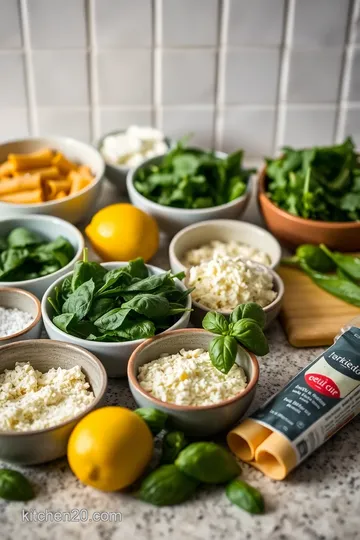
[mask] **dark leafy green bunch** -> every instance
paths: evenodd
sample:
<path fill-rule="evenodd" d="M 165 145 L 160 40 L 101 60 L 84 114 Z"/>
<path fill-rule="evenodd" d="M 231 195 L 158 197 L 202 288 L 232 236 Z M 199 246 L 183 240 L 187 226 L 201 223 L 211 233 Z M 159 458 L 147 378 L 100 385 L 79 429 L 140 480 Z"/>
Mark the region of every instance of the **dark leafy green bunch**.
<path fill-rule="evenodd" d="M 191 289 L 184 292 L 176 286 L 175 278 L 182 279 L 185 274 L 172 275 L 169 271 L 159 275 L 150 275 L 143 259 L 139 258 L 129 262 L 126 266 L 108 271 L 98 263 L 87 261 L 87 252 L 85 248 L 82 262 L 76 263 L 72 276 L 65 278 L 60 287 L 56 287 L 54 294 L 49 300 L 54 311 L 53 322 L 59 329 L 74 336 L 88 340 L 110 342 L 130 341 L 150 337 L 172 326 L 181 313 L 186 311 L 186 296 L 191 293 Z"/>
<path fill-rule="evenodd" d="M 227 374 L 235 363 L 238 344 L 242 345 L 252 352 L 260 356 L 266 355 L 269 351 L 268 342 L 262 330 L 265 324 L 265 314 L 261 306 L 255 303 L 248 303 L 237 306 L 230 316 L 229 321 L 221 314 L 217 312 L 209 312 L 203 319 L 203 328 L 211 332 L 219 335 L 212 340 L 209 347 L 210 358 L 213 365 L 221 372 Z"/>
<path fill-rule="evenodd" d="M 74 248 L 66 238 L 59 236 L 53 241 L 49 242 L 36 233 L 26 228 L 19 227 L 12 230 L 10 234 L 6 237 L 0 237 L 0 281 L 23 281 L 41 277 L 55 272 L 68 264 L 74 257 Z"/>
<path fill-rule="evenodd" d="M 351 138 L 347 138 L 343 144 L 325 147 L 316 147 L 298 150 L 288 147 L 284 147 L 282 156 L 276 159 L 267 159 L 268 196 L 279 207 L 296 216 L 308 219 L 337 222 L 356 221 L 360 220 L 360 168 L 359 157 Z"/>
<path fill-rule="evenodd" d="M 241 197 L 246 192 L 249 175 L 254 171 L 242 169 L 242 163 L 243 151 L 240 150 L 229 155 L 225 159 L 217 157 L 214 152 L 184 148 L 184 141 L 180 141 L 162 160 L 161 164 L 149 166 L 139 170 L 134 183 L 136 189 L 145 197 L 161 205 L 190 209 L 206 208 L 220 205 Z"/>

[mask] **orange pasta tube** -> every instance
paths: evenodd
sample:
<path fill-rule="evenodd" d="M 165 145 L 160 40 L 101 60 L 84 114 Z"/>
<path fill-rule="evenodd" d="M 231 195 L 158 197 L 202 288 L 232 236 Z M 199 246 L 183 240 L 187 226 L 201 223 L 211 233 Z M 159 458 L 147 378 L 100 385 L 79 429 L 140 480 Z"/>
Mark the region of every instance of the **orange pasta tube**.
<path fill-rule="evenodd" d="M 7 177 L 12 175 L 14 171 L 14 166 L 11 162 L 7 161 L 6 161 L 0 165 L 0 177 Z"/>
<path fill-rule="evenodd" d="M 51 167 L 47 167 L 36 169 L 31 170 L 32 175 L 33 174 L 39 174 L 41 179 L 41 180 L 52 179 L 56 179 L 60 177 L 60 173 L 58 168 L 55 166 L 49 166 Z"/>
<path fill-rule="evenodd" d="M 43 202 L 43 195 L 41 189 L 34 189 L 36 190 L 18 192 L 16 193 L 12 193 L 4 195 L 0 195 L 0 201 L 12 203 L 25 204 L 38 203 Z"/>
<path fill-rule="evenodd" d="M 20 176 L 8 179 L 4 179 L 0 181 L 0 195 L 4 195 L 23 191 L 27 191 L 41 188 L 41 179 L 39 174 L 29 175 Z"/>
<path fill-rule="evenodd" d="M 8 159 L 14 166 L 15 170 L 22 171 L 30 169 L 35 169 L 39 168 L 48 167 L 52 164 L 53 154 L 52 149 L 45 148 L 38 151 L 32 153 L 26 154 L 9 154 Z"/>
<path fill-rule="evenodd" d="M 89 185 L 89 180 L 83 177 L 80 173 L 73 171 L 69 173 L 68 178 L 70 179 L 72 183 L 70 191 L 70 195 L 72 195 L 80 191 Z"/>
<path fill-rule="evenodd" d="M 55 198 L 56 199 L 61 199 L 67 197 L 67 195 L 65 191 L 62 191 L 58 192 Z"/>
<path fill-rule="evenodd" d="M 72 184 L 71 180 L 67 179 L 62 180 L 46 180 L 44 184 L 45 195 L 47 200 L 51 200 L 55 198 L 59 192 L 65 192 L 65 195 L 70 191 Z"/>
<path fill-rule="evenodd" d="M 82 177 L 87 179 L 90 182 L 92 182 L 94 178 L 89 167 L 85 165 L 83 165 L 78 168 L 79 175 L 80 173 Z"/>
<path fill-rule="evenodd" d="M 77 166 L 72 162 L 67 159 L 62 153 L 58 152 L 52 160 L 52 165 L 56 166 L 62 174 L 66 175 L 67 174 L 72 170 L 76 170 Z"/>

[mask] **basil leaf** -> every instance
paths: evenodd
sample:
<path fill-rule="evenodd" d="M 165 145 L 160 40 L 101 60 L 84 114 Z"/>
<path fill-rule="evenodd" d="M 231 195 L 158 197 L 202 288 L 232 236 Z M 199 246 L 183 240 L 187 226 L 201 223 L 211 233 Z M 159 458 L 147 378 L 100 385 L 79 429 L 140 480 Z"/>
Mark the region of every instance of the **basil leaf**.
<path fill-rule="evenodd" d="M 134 410 L 135 413 L 142 418 L 149 428 L 153 435 L 156 435 L 162 431 L 165 427 L 168 418 L 168 414 L 162 411 L 153 408 L 147 407 L 139 408 Z"/>
<path fill-rule="evenodd" d="M 210 343 L 209 350 L 210 358 L 213 365 L 220 371 L 225 374 L 227 374 L 235 363 L 237 351 L 237 343 L 235 338 L 230 336 L 219 336 L 212 339 Z"/>
<path fill-rule="evenodd" d="M 215 312 L 208 312 L 205 316 L 202 322 L 202 325 L 204 329 L 216 334 L 227 335 L 229 326 L 227 321 L 225 317 L 221 313 Z"/>
<path fill-rule="evenodd" d="M 228 484 L 226 488 L 226 494 L 229 500 L 234 504 L 246 511 L 252 514 L 260 514 L 264 513 L 264 500 L 260 492 L 256 489 L 245 482 L 238 479 L 235 479 Z"/>
<path fill-rule="evenodd" d="M 241 304 L 236 307 L 230 316 L 230 322 L 234 323 L 241 319 L 247 318 L 252 319 L 259 324 L 260 328 L 264 328 L 266 320 L 266 316 L 264 311 L 262 307 L 256 303 L 250 302 L 252 303 Z"/>
<path fill-rule="evenodd" d="M 258 324 L 252 319 L 247 318 L 239 320 L 235 323 L 234 323 L 231 331 L 231 335 L 240 343 L 250 351 L 260 356 L 266 355 L 269 351 L 269 348 L 267 340 L 262 330 Z"/>
<path fill-rule="evenodd" d="M 166 433 L 163 439 L 161 461 L 162 464 L 169 464 L 173 463 L 183 448 L 188 444 L 186 439 L 184 433 L 180 431 L 174 431 Z"/>
<path fill-rule="evenodd" d="M 21 473 L 17 471 L 3 468 L 0 471 L 0 497 L 6 500 L 13 501 L 26 501 L 30 500 L 34 498 L 34 492 L 32 487 L 30 483 L 26 477 Z"/>
<path fill-rule="evenodd" d="M 157 295 L 151 294 L 144 294 L 142 295 L 138 295 L 122 305 L 122 308 L 132 309 L 138 313 L 150 318 L 159 318 L 167 316 L 169 314 L 170 306 L 168 300 L 165 298 Z"/>
<path fill-rule="evenodd" d="M 28 229 L 21 227 L 13 229 L 7 238 L 8 247 L 12 248 L 25 247 L 38 244 L 44 242 L 43 238 L 36 233 Z"/>
<path fill-rule="evenodd" d="M 99 318 L 94 322 L 95 326 L 99 328 L 103 332 L 109 331 L 116 330 L 121 326 L 131 310 L 126 308 L 120 307 L 122 308 L 116 308 L 106 313 Z"/>
<path fill-rule="evenodd" d="M 67 333 L 69 333 L 68 329 L 71 324 L 71 323 L 76 321 L 76 317 L 74 313 L 63 313 L 63 314 L 55 316 L 52 320 L 53 323 L 61 330 Z"/>
<path fill-rule="evenodd" d="M 90 310 L 94 294 L 95 288 L 95 284 L 92 278 L 91 280 L 85 282 L 76 289 L 67 299 L 64 304 L 62 309 L 64 313 L 75 313 L 78 320 L 82 320 L 87 314 Z"/>

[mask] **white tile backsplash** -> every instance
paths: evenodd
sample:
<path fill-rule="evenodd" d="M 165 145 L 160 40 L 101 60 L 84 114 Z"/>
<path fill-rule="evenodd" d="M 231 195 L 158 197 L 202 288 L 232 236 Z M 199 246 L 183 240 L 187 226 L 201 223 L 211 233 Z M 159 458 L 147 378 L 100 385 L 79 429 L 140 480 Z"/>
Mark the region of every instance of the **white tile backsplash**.
<path fill-rule="evenodd" d="M 193 46 L 193 47 L 206 45 L 211 46 L 216 46 L 218 39 L 218 20 L 219 0 L 165 0 L 163 3 L 163 15 L 162 26 L 163 44 L 165 47 L 170 46 Z"/>
<path fill-rule="evenodd" d="M 147 110 L 132 109 L 124 110 L 120 110 L 109 108 L 109 109 L 100 109 L 100 121 L 101 133 L 104 134 L 113 131 L 125 129 L 131 125 L 152 125 L 152 112 L 150 108 Z"/>
<path fill-rule="evenodd" d="M 90 125 L 90 114 L 89 110 L 39 108 L 38 114 L 39 132 L 42 134 L 67 136 L 87 142 L 91 142 Z"/>
<path fill-rule="evenodd" d="M 100 48 L 133 47 L 143 46 L 148 48 L 152 43 L 152 29 L 151 0 L 95 0 L 96 39 Z"/>
<path fill-rule="evenodd" d="M 98 55 L 99 100 L 101 105 L 150 105 L 152 97 L 152 59 L 150 50 L 138 50 L 125 49 L 116 51 L 101 51 Z"/>
<path fill-rule="evenodd" d="M 342 134 L 342 138 L 346 136 L 352 136 L 357 146 L 360 147 L 360 108 L 354 109 L 351 107 L 347 107 L 345 112 L 345 116 L 344 133 Z"/>
<path fill-rule="evenodd" d="M 360 50 L 354 49 L 351 54 L 351 68 L 350 75 L 349 88 L 347 98 L 349 102 L 360 102 Z"/>
<path fill-rule="evenodd" d="M 277 94 L 280 53 L 278 49 L 267 49 L 237 49 L 228 51 L 226 58 L 225 89 L 226 87 L 225 98 L 226 104 L 246 104 L 269 105 L 275 105 Z"/>
<path fill-rule="evenodd" d="M 227 152 L 230 152 L 240 148 L 245 150 L 247 157 L 253 157 L 266 155 L 270 155 L 272 151 L 273 137 L 275 125 L 275 109 L 269 110 L 254 108 L 227 108 L 223 113 L 223 138 L 222 149 Z"/>
<path fill-rule="evenodd" d="M 242 46 L 252 45 L 257 46 L 261 45 L 268 46 L 278 46 L 282 43 L 285 0 L 230 0 L 230 9 L 228 39 L 229 44 L 233 45 Z"/>
<path fill-rule="evenodd" d="M 26 108 L 18 109 L 12 109 L 8 107 L 6 108 L 0 108 L 0 143 L 12 139 L 27 137 L 29 135 L 28 116 Z"/>
<path fill-rule="evenodd" d="M 26 106 L 26 92 L 25 81 L 24 60 L 24 56 L 22 53 L 14 52 L 7 52 L 0 55 L 0 72 L 2 75 L 0 85 L 0 107 L 22 107 Z"/>
<path fill-rule="evenodd" d="M 165 134 L 171 138 L 178 139 L 185 135 L 193 134 L 188 145 L 197 145 L 209 148 L 213 148 L 214 118 L 214 108 L 200 109 L 188 109 L 184 108 L 178 109 L 174 109 L 165 107 L 162 113 L 162 129 Z"/>
<path fill-rule="evenodd" d="M 162 96 L 164 105 L 180 105 L 197 104 L 201 105 L 212 104 L 215 98 L 216 66 L 216 53 L 211 50 L 199 49 L 190 50 L 186 49 L 180 50 L 164 50 L 163 55 Z"/>
<path fill-rule="evenodd" d="M 0 49 L 8 49 L 21 48 L 22 44 L 22 39 L 20 27 L 20 19 L 19 0 L 0 0 Z"/>
<path fill-rule="evenodd" d="M 285 127 L 283 137 L 280 141 L 280 146 L 287 145 L 302 147 L 314 145 L 322 145 L 331 144 L 334 140 L 334 134 L 336 114 L 336 107 L 325 108 L 325 109 L 313 107 L 307 109 L 303 107 L 297 108 L 293 108 L 290 106 L 285 109 Z"/>
<path fill-rule="evenodd" d="M 37 49 L 85 48 L 87 44 L 85 4 L 85 0 L 29 0 L 28 4 L 30 31 L 32 46 Z"/>

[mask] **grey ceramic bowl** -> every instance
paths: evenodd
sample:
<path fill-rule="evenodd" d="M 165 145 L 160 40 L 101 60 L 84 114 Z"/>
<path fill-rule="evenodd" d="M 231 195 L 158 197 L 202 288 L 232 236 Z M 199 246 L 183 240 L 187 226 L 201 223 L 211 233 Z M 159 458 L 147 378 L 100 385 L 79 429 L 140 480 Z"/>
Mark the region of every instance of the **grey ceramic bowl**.
<path fill-rule="evenodd" d="M 0 307 L 18 309 L 30 313 L 33 317 L 33 322 L 22 330 L 9 336 L 0 337 L 0 346 L 27 339 L 35 339 L 40 337 L 42 325 L 41 312 L 41 306 L 39 301 L 33 294 L 21 289 L 0 287 Z"/>
<path fill-rule="evenodd" d="M 171 235 L 188 226 L 201 221 L 217 219 L 232 219 L 239 218 L 245 211 L 251 196 L 251 178 L 249 178 L 246 193 L 242 196 L 228 203 L 203 209 L 185 209 L 166 206 L 156 203 L 148 199 L 138 192 L 134 185 L 134 181 L 139 170 L 150 165 L 157 165 L 163 160 L 165 155 L 161 155 L 150 159 L 130 171 L 127 176 L 127 188 L 130 201 L 136 206 L 153 216 L 156 220 L 163 231 Z M 216 156 L 224 158 L 228 155 L 220 152 L 216 152 Z"/>
<path fill-rule="evenodd" d="M 66 452 L 68 439 L 73 429 L 80 419 L 93 410 L 101 405 L 107 386 L 107 378 L 105 370 L 99 360 L 89 352 L 79 347 L 62 342 L 47 340 L 29 340 L 10 344 L 0 347 L 0 373 L 7 369 L 14 369 L 16 362 L 27 361 L 37 370 L 45 372 L 52 368 L 60 367 L 67 369 L 79 364 L 85 374 L 95 397 L 94 401 L 80 414 L 70 420 L 46 429 L 22 432 L 10 432 L 0 431 L 0 459 L 21 465 L 32 465 L 50 461 L 64 456 Z"/>
<path fill-rule="evenodd" d="M 131 356 L 128 365 L 128 377 L 130 389 L 135 400 L 139 407 L 152 407 L 168 414 L 173 426 L 189 435 L 202 436 L 209 436 L 228 429 L 244 415 L 254 397 L 259 376 L 259 366 L 255 355 L 243 349 L 239 346 L 236 361 L 244 369 L 248 382 L 247 387 L 236 396 L 217 404 L 201 406 L 184 406 L 162 402 L 155 398 L 141 387 L 137 379 L 139 367 L 157 358 L 163 353 L 175 354 L 183 348 L 190 350 L 200 348 L 207 350 L 214 334 L 198 329 L 184 329 L 164 333 L 146 341 L 135 350 Z"/>

